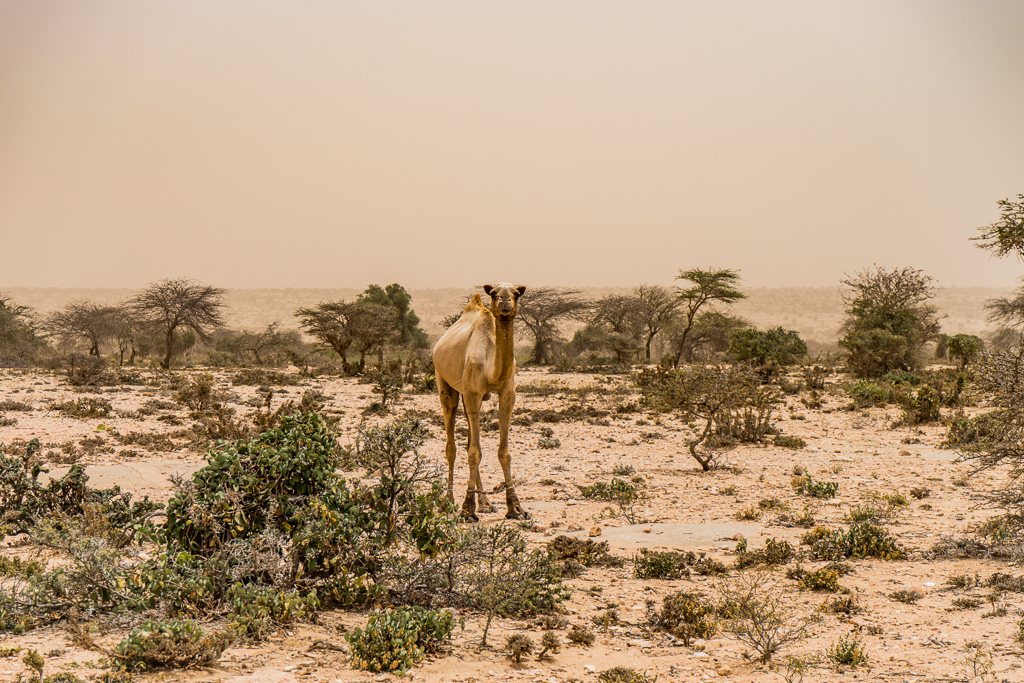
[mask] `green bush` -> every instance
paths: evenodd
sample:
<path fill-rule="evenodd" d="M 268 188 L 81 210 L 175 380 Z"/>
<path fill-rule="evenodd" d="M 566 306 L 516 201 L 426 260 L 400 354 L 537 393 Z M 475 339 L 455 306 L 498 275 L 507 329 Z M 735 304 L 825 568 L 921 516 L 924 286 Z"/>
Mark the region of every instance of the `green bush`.
<path fill-rule="evenodd" d="M 718 631 L 717 609 L 714 603 L 695 593 L 680 591 L 664 597 L 660 611 L 653 610 L 653 601 L 648 602 L 648 621 L 653 627 L 667 632 L 683 641 L 684 645 L 690 645 L 694 638 L 710 638 Z"/>
<path fill-rule="evenodd" d="M 940 416 L 940 409 L 943 403 L 941 396 L 931 384 L 920 386 L 916 391 L 900 394 L 898 401 L 904 411 L 903 424 L 914 425 L 933 422 L 938 420 Z"/>
<path fill-rule="evenodd" d="M 636 486 L 619 478 L 613 477 L 610 483 L 600 482 L 591 485 L 583 486 L 578 486 L 583 497 L 589 499 L 594 499 L 614 502 L 635 500 L 639 498 L 639 493 Z"/>
<path fill-rule="evenodd" d="M 793 557 L 794 553 L 792 546 L 785 540 L 780 541 L 773 538 L 766 539 L 765 548 L 752 551 L 746 551 L 745 546 L 745 541 L 742 542 L 744 546 L 737 552 L 736 566 L 738 570 L 754 566 L 763 565 L 775 566 L 785 564 Z"/>
<path fill-rule="evenodd" d="M 827 659 L 836 665 L 856 666 L 868 663 L 868 656 L 862 640 L 858 637 L 851 635 L 845 635 L 840 637 L 838 641 L 831 646 L 826 653 Z"/>
<path fill-rule="evenodd" d="M 847 394 L 853 399 L 855 407 L 860 408 L 874 406 L 883 406 L 895 400 L 895 391 L 890 387 L 883 386 L 869 380 L 861 379 L 854 382 L 847 390 Z"/>
<path fill-rule="evenodd" d="M 957 361 L 962 369 L 970 363 L 977 359 L 980 353 L 984 348 L 984 342 L 978 337 L 974 335 L 962 334 L 958 334 L 948 338 L 947 344 L 948 354 L 951 359 Z"/>
<path fill-rule="evenodd" d="M 783 435 L 776 435 L 772 441 L 773 445 L 787 448 L 796 449 L 804 448 L 807 444 L 805 440 L 799 437 Z"/>
<path fill-rule="evenodd" d="M 833 561 L 847 559 L 874 558 L 891 561 L 905 559 L 906 552 L 894 537 L 885 529 L 868 522 L 853 523 L 847 531 L 818 527 L 803 536 L 803 542 L 811 546 L 810 553 L 815 559 Z"/>
<path fill-rule="evenodd" d="M 455 618 L 450 611 L 427 610 L 419 607 L 407 607 L 382 611 L 376 610 L 370 613 L 365 629 L 355 628 L 345 636 L 350 645 L 350 662 L 353 667 L 369 671 L 403 674 L 420 661 L 427 654 L 436 652 L 449 640 L 455 625 Z"/>
<path fill-rule="evenodd" d="M 749 362 L 759 369 L 763 375 L 771 375 L 776 368 L 791 365 L 807 354 L 807 346 L 796 331 L 776 327 L 772 329 L 763 331 L 749 328 L 732 333 L 728 352 L 730 359 L 741 362 Z"/>
<path fill-rule="evenodd" d="M 806 573 L 798 582 L 798 587 L 802 590 L 821 591 L 834 592 L 839 591 L 841 587 L 838 582 L 839 573 L 835 570 L 827 566 L 814 571 Z"/>
<path fill-rule="evenodd" d="M 238 634 L 259 641 L 277 624 L 289 624 L 309 618 L 321 606 L 315 591 L 303 597 L 298 591 L 284 592 L 270 586 L 247 585 L 236 582 L 228 591 L 227 596 L 232 608 L 231 626 Z"/>
<path fill-rule="evenodd" d="M 193 621 L 161 621 L 147 620 L 133 630 L 114 648 L 114 662 L 131 670 L 165 668 L 188 668 L 212 665 L 232 640 L 231 635 L 223 633 L 208 634 Z"/>
<path fill-rule="evenodd" d="M 356 514 L 357 509 L 343 480 L 333 474 L 339 462 L 338 448 L 328 427 L 316 413 L 284 418 L 280 427 L 265 432 L 252 439 L 219 444 L 212 448 L 205 467 L 200 470 L 173 495 L 167 506 L 166 538 L 182 549 L 198 555 L 208 555 L 232 540 L 250 538 L 261 533 L 269 526 L 293 526 L 308 499 L 316 499 L 348 517 Z"/>
<path fill-rule="evenodd" d="M 797 494 L 806 495 L 811 497 L 828 499 L 834 497 L 838 494 L 839 485 L 838 482 L 818 482 L 814 481 L 809 473 L 802 476 L 797 476 L 792 479 L 792 486 Z"/>
<path fill-rule="evenodd" d="M 639 553 L 634 556 L 634 576 L 639 579 L 679 579 L 690 575 L 687 565 L 687 558 L 685 554 L 667 551 L 650 551 L 642 548 Z"/>

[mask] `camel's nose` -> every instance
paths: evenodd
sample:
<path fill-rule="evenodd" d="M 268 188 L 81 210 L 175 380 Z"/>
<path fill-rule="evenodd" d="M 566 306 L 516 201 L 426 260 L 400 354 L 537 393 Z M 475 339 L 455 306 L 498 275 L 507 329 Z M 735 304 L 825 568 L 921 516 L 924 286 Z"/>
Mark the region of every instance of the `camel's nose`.
<path fill-rule="evenodd" d="M 507 314 L 513 312 L 513 305 L 511 300 L 499 300 L 497 304 L 498 309 L 500 313 Z"/>

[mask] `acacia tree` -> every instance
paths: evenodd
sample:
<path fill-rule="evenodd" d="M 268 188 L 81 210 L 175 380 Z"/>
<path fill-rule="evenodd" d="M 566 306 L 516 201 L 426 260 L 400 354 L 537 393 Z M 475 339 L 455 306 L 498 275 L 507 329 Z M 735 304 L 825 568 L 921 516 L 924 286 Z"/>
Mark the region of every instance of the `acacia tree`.
<path fill-rule="evenodd" d="M 111 306 L 83 300 L 69 303 L 65 307 L 46 316 L 42 326 L 50 335 L 67 344 L 84 343 L 88 350 L 89 355 L 100 357 L 100 345 L 114 338 L 119 326 L 120 310 L 118 306 Z"/>
<path fill-rule="evenodd" d="M 533 361 L 539 365 L 548 364 L 551 348 L 559 338 L 557 327 L 557 323 L 564 320 L 584 320 L 590 311 L 590 303 L 579 296 L 580 291 L 547 287 L 540 287 L 531 290 L 519 300 L 517 318 L 525 324 L 534 337 Z"/>
<path fill-rule="evenodd" d="M 680 300 L 669 288 L 657 285 L 649 285 L 643 284 L 634 289 L 634 295 L 637 301 L 637 315 L 646 333 L 644 347 L 646 360 L 651 360 L 651 343 L 657 334 L 674 323 L 679 315 Z"/>
<path fill-rule="evenodd" d="M 127 304 L 119 304 L 112 315 L 112 337 L 118 349 L 119 365 L 123 366 L 126 362 L 125 355 L 129 354 L 127 361 L 130 365 L 134 363 L 139 352 L 148 346 L 142 341 L 145 334 L 143 326 L 137 318 L 133 309 Z"/>
<path fill-rule="evenodd" d="M 297 330 L 280 330 L 280 323 L 275 321 L 267 325 L 265 329 L 259 332 L 252 332 L 247 330 L 231 333 L 217 340 L 217 350 L 231 354 L 236 362 L 252 360 L 256 365 L 275 364 L 290 356 L 292 351 L 301 345 L 301 338 Z"/>
<path fill-rule="evenodd" d="M 927 303 L 934 295 L 933 279 L 919 270 L 907 267 L 888 270 L 877 266 L 848 277 L 841 282 L 847 287 L 842 294 L 848 316 L 841 329 L 845 334 L 838 344 L 847 351 L 847 362 L 855 374 L 862 377 L 879 377 L 893 370 L 912 370 L 919 367 L 922 346 L 939 334 L 939 324 L 934 307 Z"/>
<path fill-rule="evenodd" d="M 0 296 L 0 367 L 15 367 L 33 364 L 38 353 L 45 347 L 45 343 L 38 335 L 31 308 L 14 304 L 10 298 Z"/>
<path fill-rule="evenodd" d="M 206 343 L 212 339 L 211 332 L 225 323 L 223 313 L 225 294 L 224 289 L 207 285 L 185 278 L 174 278 L 151 283 L 139 294 L 129 300 L 129 305 L 139 321 L 155 330 L 163 339 L 165 346 L 164 357 L 160 366 L 169 370 L 174 354 L 179 346 L 177 337 L 190 332 Z"/>
<path fill-rule="evenodd" d="M 1024 194 L 1019 194 L 1016 201 L 1008 199 L 997 200 L 1001 215 L 999 220 L 991 224 L 978 228 L 981 234 L 971 239 L 978 242 L 978 247 L 992 252 L 998 257 L 1002 257 L 1008 254 L 1016 253 L 1019 257 L 1024 257 Z"/>
<path fill-rule="evenodd" d="M 1005 470 L 1006 477 L 985 477 L 986 485 L 994 480 L 1003 482 L 993 490 L 987 486 L 984 494 L 992 504 L 1007 511 L 993 527 L 999 530 L 1000 541 L 1011 555 L 1018 557 L 1024 552 L 1024 345 L 1020 344 L 1021 328 L 1024 324 L 1024 286 L 1017 290 L 1015 299 L 999 299 L 989 302 L 990 319 L 1005 325 L 999 334 L 1012 348 L 983 355 L 977 363 L 976 373 L 980 386 L 989 393 L 994 410 L 970 420 L 968 429 L 961 429 L 955 439 L 962 458 L 973 465 L 972 475 L 976 476 L 996 470 Z M 1024 195 L 1018 195 L 1016 203 L 1008 199 L 997 201 L 1001 211 L 1001 220 L 980 229 L 981 235 L 972 239 L 979 242 L 979 247 L 989 250 L 999 257 L 1012 253 L 1024 259 Z"/>
<path fill-rule="evenodd" d="M 588 326 L 600 331 L 601 343 L 615 354 L 616 362 L 622 364 L 635 357 L 641 347 L 644 330 L 643 322 L 639 314 L 640 303 L 635 295 L 609 295 L 594 303 L 594 314 Z"/>
<path fill-rule="evenodd" d="M 701 357 L 706 358 L 715 353 L 723 353 L 727 351 L 733 334 L 750 327 L 749 323 L 741 318 L 714 310 L 707 310 L 700 313 L 690 328 L 686 328 L 681 319 L 665 328 L 665 333 L 672 347 L 681 351 L 681 362 L 690 363 Z"/>
<path fill-rule="evenodd" d="M 690 282 L 689 286 L 676 288 L 681 311 L 679 331 L 675 339 L 674 365 L 678 367 L 687 348 L 687 339 L 696 322 L 698 314 L 706 307 L 718 303 L 729 305 L 747 296 L 737 289 L 740 278 L 737 271 L 727 269 L 697 269 L 681 271 L 675 279 Z"/>
<path fill-rule="evenodd" d="M 315 307 L 298 309 L 294 314 L 300 319 L 300 326 L 320 343 L 333 349 L 341 359 L 343 370 L 346 374 L 356 374 L 364 369 L 366 356 L 382 349 L 384 344 L 398 338 L 397 313 L 393 307 L 380 305 L 365 299 L 358 299 L 353 302 L 340 301 L 318 303 Z M 359 363 L 353 366 L 348 360 L 349 351 L 360 353 Z"/>
<path fill-rule="evenodd" d="M 1017 202 L 1009 199 L 997 200 L 1001 215 L 998 221 L 978 229 L 981 234 L 971 239 L 978 242 L 977 247 L 993 252 L 998 258 L 1014 253 L 1020 258 L 1024 258 L 1024 195 L 1017 195 Z M 987 302 L 988 320 L 1000 326 L 992 340 L 994 346 L 1008 347 L 1019 343 L 1024 329 L 1024 286 L 1020 286 L 1011 297 L 992 299 Z"/>

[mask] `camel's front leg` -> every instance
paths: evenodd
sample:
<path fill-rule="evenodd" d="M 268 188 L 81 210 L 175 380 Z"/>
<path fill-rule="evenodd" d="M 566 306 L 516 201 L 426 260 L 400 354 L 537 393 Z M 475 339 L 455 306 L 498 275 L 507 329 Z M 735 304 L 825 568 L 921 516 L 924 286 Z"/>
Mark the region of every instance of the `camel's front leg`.
<path fill-rule="evenodd" d="M 511 471 L 511 456 L 508 441 L 509 428 L 516 397 L 514 386 L 510 382 L 508 388 L 499 394 L 499 434 L 498 457 L 504 477 L 507 510 L 506 519 L 530 519 L 531 515 L 523 509 L 515 492 Z"/>
<path fill-rule="evenodd" d="M 447 496 L 454 509 L 455 502 L 453 492 L 454 468 L 457 452 L 454 432 L 460 394 L 438 377 L 438 385 L 440 401 L 442 409 L 446 439 L 445 453 L 448 465 L 448 482 Z"/>

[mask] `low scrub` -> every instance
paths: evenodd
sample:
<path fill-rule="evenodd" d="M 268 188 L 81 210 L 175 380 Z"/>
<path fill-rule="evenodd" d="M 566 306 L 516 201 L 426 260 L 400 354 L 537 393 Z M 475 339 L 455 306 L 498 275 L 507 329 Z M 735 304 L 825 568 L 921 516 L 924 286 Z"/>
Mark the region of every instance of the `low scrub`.
<path fill-rule="evenodd" d="M 429 610 L 417 607 L 408 607 L 371 612 L 365 628 L 355 628 L 345 636 L 350 646 L 349 658 L 353 667 L 369 671 L 391 673 L 403 675 L 427 654 L 435 653 L 449 640 L 455 625 L 455 618 L 450 611 Z"/>
<path fill-rule="evenodd" d="M 831 561 L 850 559 L 873 558 L 892 561 L 906 559 L 906 552 L 896 539 L 885 529 L 868 522 L 854 523 L 846 530 L 817 527 L 803 536 L 803 542 L 810 546 L 810 555 L 815 559 Z"/>
<path fill-rule="evenodd" d="M 655 610 L 653 601 L 648 601 L 648 623 L 655 628 L 670 633 L 688 646 L 695 638 L 710 639 L 718 630 L 718 612 L 715 604 L 696 593 L 685 591 L 680 591 L 664 597 L 660 610 Z"/>
<path fill-rule="evenodd" d="M 217 661 L 225 648 L 232 642 L 233 635 L 225 633 L 208 633 L 194 622 L 173 620 L 161 621 L 147 620 L 130 632 L 128 636 L 117 645 L 113 653 L 114 662 L 130 671 L 169 668 L 193 668 L 211 665 Z"/>

